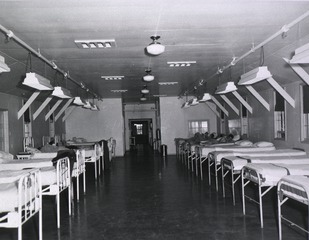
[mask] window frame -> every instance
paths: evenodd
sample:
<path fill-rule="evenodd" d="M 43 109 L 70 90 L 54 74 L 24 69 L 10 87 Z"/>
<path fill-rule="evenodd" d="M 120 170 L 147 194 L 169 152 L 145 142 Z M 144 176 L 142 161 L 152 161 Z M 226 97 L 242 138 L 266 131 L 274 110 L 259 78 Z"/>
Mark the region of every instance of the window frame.
<path fill-rule="evenodd" d="M 284 104 L 284 111 L 277 111 L 275 110 L 276 106 L 277 98 L 276 99 L 277 94 L 277 90 L 273 92 L 274 100 L 274 110 L 273 114 L 274 118 L 273 124 L 274 128 L 274 138 L 275 140 L 279 140 L 286 141 L 287 137 L 286 127 L 287 125 L 287 117 L 286 106 L 286 102 L 283 96 L 281 96 L 278 92 L 278 96 L 280 96 L 283 98 Z M 278 130 L 279 128 L 279 124 L 282 128 L 283 125 L 283 130 Z M 278 134 L 281 134 L 281 137 L 278 137 Z"/>
<path fill-rule="evenodd" d="M 209 132 L 209 119 L 204 119 L 202 120 L 188 120 L 188 135 L 189 137 L 193 137 L 196 132 L 202 133 Z M 197 131 L 191 131 L 191 129 L 197 129 L 191 127 L 193 122 L 197 122 L 198 124 Z M 207 122 L 207 130 L 202 130 L 203 127 L 201 126 L 202 124 L 202 122 Z"/>

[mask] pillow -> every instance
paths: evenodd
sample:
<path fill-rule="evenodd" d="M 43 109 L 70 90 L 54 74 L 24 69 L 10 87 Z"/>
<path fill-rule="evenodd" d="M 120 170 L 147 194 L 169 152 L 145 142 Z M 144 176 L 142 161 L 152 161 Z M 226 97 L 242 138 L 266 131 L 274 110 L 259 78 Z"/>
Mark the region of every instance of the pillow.
<path fill-rule="evenodd" d="M 240 139 L 240 135 L 235 135 L 233 138 L 234 143 L 235 141 L 239 141 Z"/>
<path fill-rule="evenodd" d="M 0 151 L 0 158 L 3 159 L 11 159 L 11 160 L 15 157 L 11 154 L 6 152 Z"/>
<path fill-rule="evenodd" d="M 261 142 L 257 142 L 252 145 L 255 147 L 272 147 L 275 145 L 273 143 L 264 141 L 259 141 Z"/>
<path fill-rule="evenodd" d="M 36 148 L 31 147 L 27 146 L 25 150 L 26 152 L 33 153 L 37 153 L 42 152 Z"/>
<path fill-rule="evenodd" d="M 251 141 L 247 140 L 241 140 L 234 143 L 240 146 L 252 146 L 253 144 Z"/>

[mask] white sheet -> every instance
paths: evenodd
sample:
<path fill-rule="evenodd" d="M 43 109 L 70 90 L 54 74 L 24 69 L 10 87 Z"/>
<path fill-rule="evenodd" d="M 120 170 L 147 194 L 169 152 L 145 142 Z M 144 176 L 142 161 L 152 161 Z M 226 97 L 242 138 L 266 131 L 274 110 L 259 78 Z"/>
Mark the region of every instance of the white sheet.
<path fill-rule="evenodd" d="M 208 156 L 209 153 L 215 151 L 225 151 L 236 152 L 234 151 L 241 152 L 255 152 L 268 151 L 275 150 L 275 148 L 274 146 L 268 147 L 262 147 L 244 146 L 235 145 L 231 146 L 224 146 L 206 147 L 202 147 L 202 156 Z"/>
<path fill-rule="evenodd" d="M 304 151 L 293 149 L 274 149 L 276 150 L 266 151 L 247 152 L 229 151 L 216 151 L 209 153 L 213 155 L 217 164 L 221 164 L 222 157 L 223 158 L 227 158 L 231 156 L 240 156 L 247 159 L 253 159 L 253 162 L 260 159 L 263 160 L 269 160 L 273 158 L 274 157 L 280 157 L 287 158 L 297 156 L 303 156 L 304 158 L 308 154 Z"/>
<path fill-rule="evenodd" d="M 34 159 L 36 160 L 30 159 L 25 159 L 21 160 L 9 160 L 5 161 L 0 164 L 0 171 L 5 170 L 20 170 L 28 168 L 36 168 L 49 167 L 53 166 L 53 164 L 52 159 Z"/>
<path fill-rule="evenodd" d="M 34 153 L 29 157 L 32 159 L 38 159 L 51 158 L 51 159 L 56 157 L 57 156 L 57 152 L 53 152 L 49 153 Z"/>
<path fill-rule="evenodd" d="M 281 192 L 288 196 L 298 200 L 305 203 L 308 203 L 309 199 L 308 200 L 309 192 L 309 178 L 308 176 L 298 175 L 289 175 L 284 177 L 279 181 L 282 183 L 280 189 L 278 188 Z"/>
<path fill-rule="evenodd" d="M 262 186 L 273 186 L 277 185 L 277 184 L 282 177 L 289 175 L 309 175 L 309 164 L 297 164 L 293 165 L 287 164 L 282 164 L 262 163 L 248 163 L 244 168 L 253 170 L 259 174 L 263 180 L 263 182 Z"/>

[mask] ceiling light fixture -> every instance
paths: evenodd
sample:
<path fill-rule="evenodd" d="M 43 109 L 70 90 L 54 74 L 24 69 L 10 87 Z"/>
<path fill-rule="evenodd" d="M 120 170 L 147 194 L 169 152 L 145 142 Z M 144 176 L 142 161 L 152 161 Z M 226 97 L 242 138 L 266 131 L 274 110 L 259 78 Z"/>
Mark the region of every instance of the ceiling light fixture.
<path fill-rule="evenodd" d="M 91 105 L 89 101 L 87 100 L 86 99 L 84 106 L 83 104 L 83 108 L 90 109 L 91 109 Z"/>
<path fill-rule="evenodd" d="M 161 36 L 152 36 L 150 37 L 153 41 L 153 42 L 149 44 L 146 48 L 148 53 L 152 55 L 158 55 L 162 54 L 165 50 L 165 46 L 161 44 L 158 40 L 160 37 Z"/>
<path fill-rule="evenodd" d="M 179 83 L 177 82 L 160 82 L 157 84 L 162 85 L 175 85 Z"/>
<path fill-rule="evenodd" d="M 142 94 L 141 98 L 139 99 L 142 101 L 146 101 L 147 99 L 145 95 L 146 94 Z"/>
<path fill-rule="evenodd" d="M 211 100 L 211 95 L 208 93 L 204 93 L 203 97 L 199 100 L 200 104 L 202 102 L 205 102 Z"/>
<path fill-rule="evenodd" d="M 194 99 L 191 99 L 189 103 L 191 107 L 192 106 L 195 106 L 199 104 L 199 100 L 198 102 L 197 98 L 192 98 Z"/>
<path fill-rule="evenodd" d="M 241 74 L 241 79 L 239 80 L 238 85 L 250 85 L 266 79 L 272 77 L 272 75 L 268 70 L 267 66 L 262 66 L 257 68 L 256 68 L 242 75 Z"/>
<path fill-rule="evenodd" d="M 125 77 L 123 76 L 101 76 L 102 79 L 109 80 L 121 80 Z"/>
<path fill-rule="evenodd" d="M 190 106 L 189 102 L 187 101 L 183 103 L 181 107 L 182 108 L 189 108 Z"/>
<path fill-rule="evenodd" d="M 309 63 L 309 43 L 305 45 L 296 49 L 294 55 L 290 61 L 291 64 L 305 64 Z"/>
<path fill-rule="evenodd" d="M 167 97 L 167 95 L 165 94 L 160 94 L 156 95 L 153 95 L 153 97 Z"/>
<path fill-rule="evenodd" d="M 154 80 L 154 76 L 152 75 L 151 74 L 151 69 L 146 69 L 145 72 L 147 73 L 144 77 L 143 75 L 143 80 L 146 82 L 150 82 Z"/>
<path fill-rule="evenodd" d="M 111 90 L 111 92 L 116 93 L 124 93 L 128 91 L 127 89 L 114 89 L 116 90 Z"/>
<path fill-rule="evenodd" d="M 4 57 L 0 55 L 0 73 L 3 72 L 10 72 L 10 68 L 8 66 L 5 62 L 5 61 Z"/>
<path fill-rule="evenodd" d="M 30 87 L 35 89 L 43 91 L 44 90 L 52 90 L 54 89 L 52 85 L 51 85 L 49 80 L 40 75 L 35 73 L 29 72 L 30 73 L 26 73 L 26 77 L 23 82 L 22 84 Z"/>
<path fill-rule="evenodd" d="M 191 65 L 196 63 L 196 61 L 174 61 L 170 62 L 168 62 L 166 63 L 170 66 L 168 67 L 186 67 L 191 66 Z"/>
<path fill-rule="evenodd" d="M 79 97 L 74 97 L 73 104 L 80 106 L 82 106 L 86 103 Z"/>
<path fill-rule="evenodd" d="M 149 90 L 146 85 L 145 85 L 141 91 L 141 93 L 146 94 L 150 93 L 149 92 Z"/>
<path fill-rule="evenodd" d="M 224 94 L 238 90 L 237 89 L 237 87 L 236 87 L 234 82 L 227 82 L 223 84 L 218 86 L 216 90 L 215 94 Z"/>
<path fill-rule="evenodd" d="M 115 47 L 115 39 L 105 39 L 101 40 L 76 40 L 74 41 L 76 45 L 80 48 L 85 49 L 104 49 L 108 48 Z"/>
<path fill-rule="evenodd" d="M 65 99 L 68 98 L 72 98 L 72 96 L 69 90 L 66 89 L 62 87 L 58 86 L 56 86 L 55 88 L 54 86 L 54 91 L 52 92 L 52 96 L 56 96 L 56 97 Z"/>

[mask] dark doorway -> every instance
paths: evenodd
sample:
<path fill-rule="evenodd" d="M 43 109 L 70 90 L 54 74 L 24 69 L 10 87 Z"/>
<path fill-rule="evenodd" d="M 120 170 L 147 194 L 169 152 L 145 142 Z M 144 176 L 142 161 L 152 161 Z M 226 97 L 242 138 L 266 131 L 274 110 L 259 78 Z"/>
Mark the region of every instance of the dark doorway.
<path fill-rule="evenodd" d="M 148 145 L 149 143 L 149 126 L 148 121 L 143 121 L 140 120 L 136 121 L 131 121 L 131 137 L 135 138 L 135 144 L 138 145 L 136 144 Z"/>

